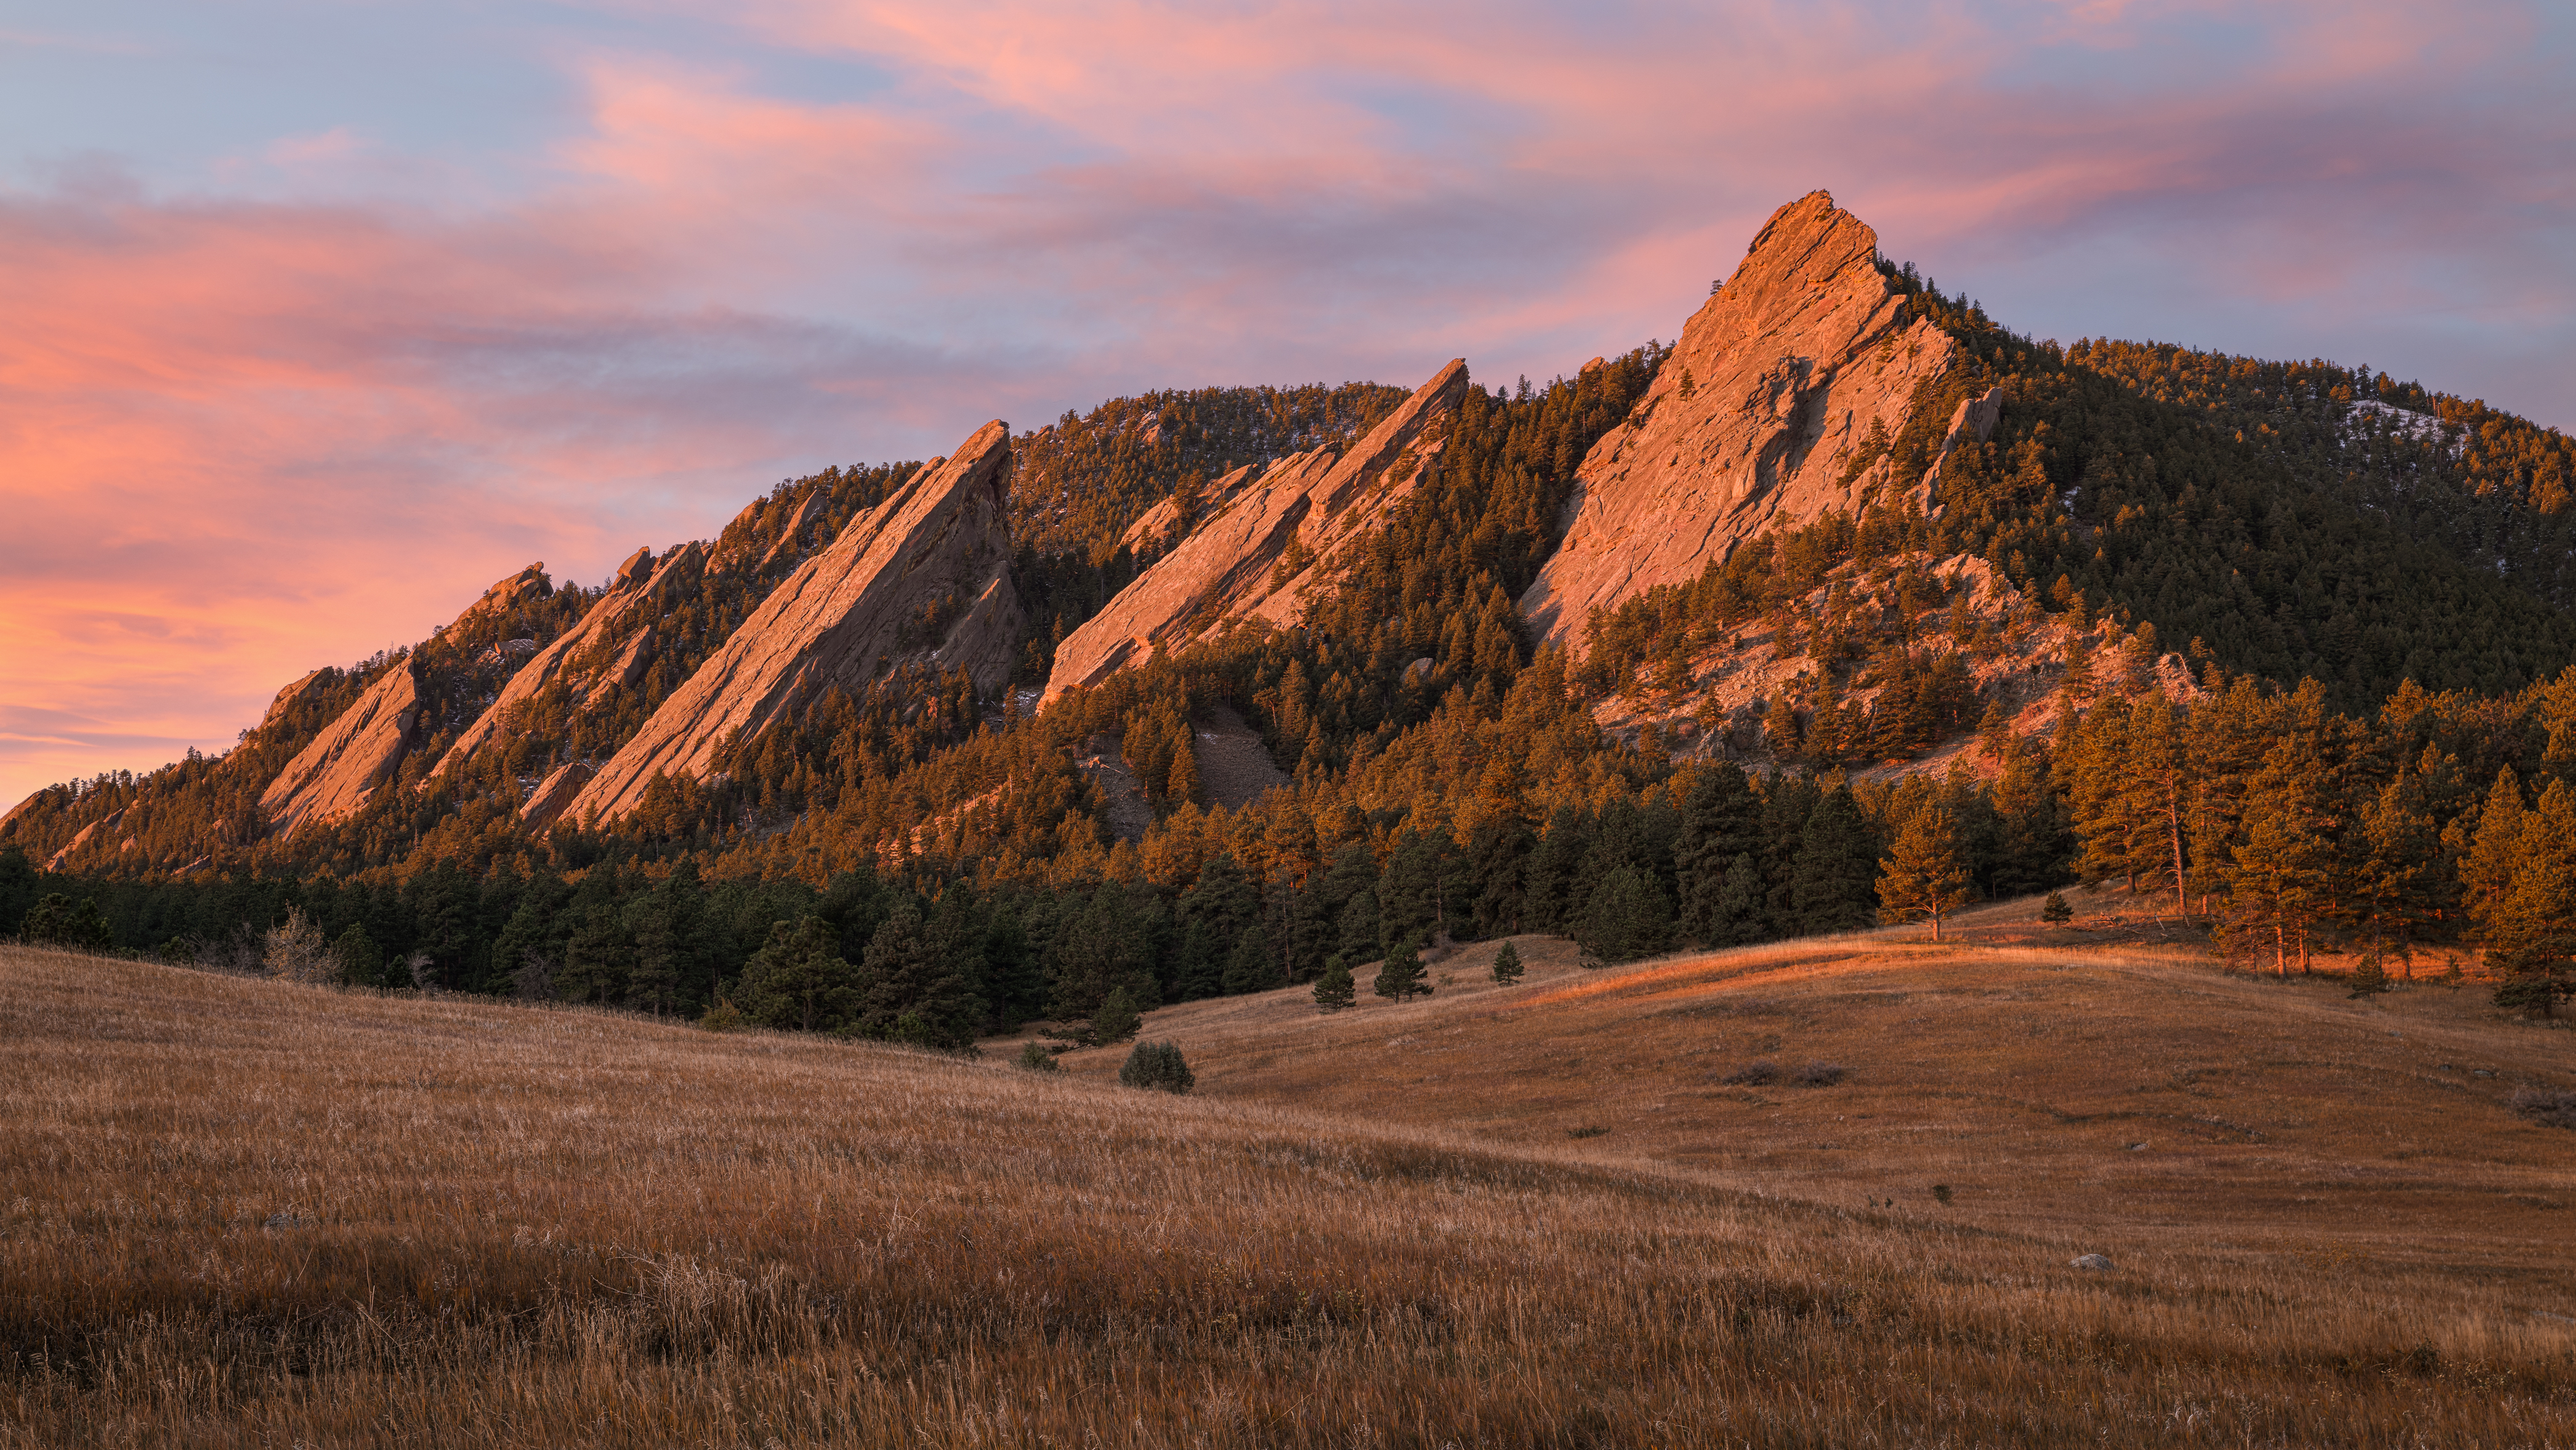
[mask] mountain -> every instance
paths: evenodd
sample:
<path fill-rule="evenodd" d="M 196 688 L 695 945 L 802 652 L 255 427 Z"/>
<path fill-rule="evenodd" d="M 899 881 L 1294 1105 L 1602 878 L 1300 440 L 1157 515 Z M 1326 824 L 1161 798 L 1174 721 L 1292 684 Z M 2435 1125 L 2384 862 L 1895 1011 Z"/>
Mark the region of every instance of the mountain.
<path fill-rule="evenodd" d="M 595 588 L 523 570 L 417 645 L 302 678 L 226 753 L 49 788 L 0 820 L 0 921 L 55 884 L 96 894 L 117 941 L 222 957 L 297 906 L 454 986 L 699 1011 L 741 982 L 778 921 L 825 920 L 854 965 L 908 902 L 996 1020 L 1087 1014 L 1119 986 L 1140 1001 L 1249 991 L 1420 939 L 1565 932 L 1615 956 L 1678 940 L 1747 941 L 1869 922 L 1901 846 L 1983 896 L 2163 872 L 2231 932 L 2283 902 L 2244 883 L 2257 840 L 2326 882 L 2272 942 L 2441 939 L 2502 915 L 2505 823 L 2576 801 L 2576 445 L 2560 432 L 2354 364 L 2261 361 L 2160 343 L 2033 340 L 1885 254 L 1875 233 L 1820 192 L 1781 208 L 1679 333 L 1540 382 L 1497 386 L 1454 361 L 1419 387 L 1206 388 L 1122 397 L 1018 435 L 991 423 L 942 461 L 828 469 L 759 494 L 713 539 L 638 552 Z"/>

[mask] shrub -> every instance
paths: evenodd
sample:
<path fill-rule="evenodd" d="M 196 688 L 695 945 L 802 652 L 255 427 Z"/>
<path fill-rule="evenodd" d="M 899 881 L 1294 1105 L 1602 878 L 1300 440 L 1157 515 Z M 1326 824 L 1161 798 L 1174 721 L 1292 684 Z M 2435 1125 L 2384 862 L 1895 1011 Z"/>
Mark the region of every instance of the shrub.
<path fill-rule="evenodd" d="M 1017 1067 L 1039 1072 L 1060 1072 L 1061 1068 L 1054 1056 L 1037 1042 L 1031 1041 L 1025 1045 L 1017 1060 Z"/>
<path fill-rule="evenodd" d="M 2363 958 L 2349 978 L 2350 996 L 2355 999 L 2392 991 L 2392 983 L 2386 974 L 2379 956 L 2375 953 Z"/>
<path fill-rule="evenodd" d="M 1755 1086 L 1768 1084 L 1778 1080 L 1780 1073 L 1776 1064 L 1768 1061 L 1757 1061 L 1742 1066 L 1726 1074 L 1721 1080 L 1725 1084 Z"/>
<path fill-rule="evenodd" d="M 1131 1051 L 1120 1070 L 1120 1082 L 1127 1086 L 1165 1091 L 1178 1094 L 1190 1092 L 1196 1079 L 1175 1042 L 1141 1042 Z"/>
<path fill-rule="evenodd" d="M 2576 1128 L 2576 1092 L 2528 1086 L 2517 1089 L 2508 1100 L 2508 1105 L 2516 1113 L 2537 1123 L 2565 1128 Z"/>
<path fill-rule="evenodd" d="M 341 980 L 342 963 L 319 928 L 296 907 L 290 907 L 286 921 L 265 934 L 263 960 L 269 975 L 298 983 L 317 984 Z"/>
<path fill-rule="evenodd" d="M 741 1029 L 745 1023 L 744 1015 L 726 998 L 719 996 L 704 1012 L 698 1023 L 704 1029 L 716 1032 L 727 1032 Z"/>
<path fill-rule="evenodd" d="M 2073 913 L 2072 908 L 2061 892 L 2051 891 L 2045 899 L 2041 913 L 2041 919 L 2048 924 L 2062 924 L 2072 920 Z"/>
<path fill-rule="evenodd" d="M 1497 984 L 1511 985 L 1517 982 L 1523 974 L 1525 969 L 1514 944 L 1506 940 L 1492 962 L 1492 978 Z"/>
<path fill-rule="evenodd" d="M 1794 1080 L 1798 1085 L 1813 1087 L 1831 1086 L 1840 1083 L 1846 1075 L 1846 1069 L 1839 1065 L 1818 1061 L 1807 1064 L 1795 1074 Z"/>
<path fill-rule="evenodd" d="M 112 936 L 94 900 L 86 899 L 75 902 L 65 893 L 46 894 L 27 912 L 20 929 L 25 940 L 79 949 L 105 950 L 112 945 Z"/>

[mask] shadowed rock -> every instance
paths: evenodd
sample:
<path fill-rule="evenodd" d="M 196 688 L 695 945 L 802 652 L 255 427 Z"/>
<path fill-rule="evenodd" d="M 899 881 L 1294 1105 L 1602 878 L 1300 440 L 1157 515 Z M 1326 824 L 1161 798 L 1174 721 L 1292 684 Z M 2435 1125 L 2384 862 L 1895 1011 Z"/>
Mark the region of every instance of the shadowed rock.
<path fill-rule="evenodd" d="M 1959 356 L 1955 342 L 1927 319 L 1905 322 L 1902 297 L 1876 268 L 1876 234 L 1820 190 L 1775 212 L 1730 280 L 1688 320 L 1673 353 L 1625 423 L 1603 436 L 1583 460 L 1564 516 L 1564 540 L 1519 604 L 1545 644 L 1577 644 L 1592 609 L 1614 606 L 1659 584 L 1684 583 L 1775 522 L 1801 522 L 1829 509 L 1856 510 L 1876 491 L 1917 486 L 1917 479 L 1886 479 L 1884 462 L 1845 478 L 1877 424 L 1891 437 L 1901 430 L 1918 383 L 1950 371 Z M 1993 428 L 2000 399 L 1991 395 L 1964 405 L 1956 423 L 1982 437 Z"/>
<path fill-rule="evenodd" d="M 1208 488 L 1213 508 L 1170 553 L 1152 565 L 1102 610 L 1059 644 L 1045 698 L 1092 683 L 1151 657 L 1155 649 L 1178 647 L 1234 618 L 1258 617 L 1285 626 L 1303 618 L 1305 589 L 1332 568 L 1334 550 L 1376 525 L 1390 508 L 1432 479 L 1450 424 L 1470 382 L 1464 360 L 1453 360 L 1343 456 L 1319 449 L 1234 471 Z M 1168 510 L 1146 517 L 1167 528 L 1174 515 Z"/>
<path fill-rule="evenodd" d="M 745 743 L 834 688 L 855 692 L 901 664 L 966 670 L 981 691 L 996 689 L 1008 678 L 1022 613 L 1008 574 L 1006 499 L 1009 428 L 997 421 L 975 432 L 953 456 L 921 471 L 877 508 L 852 520 L 830 547 L 810 558 L 774 590 L 746 622 L 672 695 L 573 801 L 566 814 L 580 820 L 614 820 L 634 810 L 655 774 L 702 777 L 737 730 Z"/>

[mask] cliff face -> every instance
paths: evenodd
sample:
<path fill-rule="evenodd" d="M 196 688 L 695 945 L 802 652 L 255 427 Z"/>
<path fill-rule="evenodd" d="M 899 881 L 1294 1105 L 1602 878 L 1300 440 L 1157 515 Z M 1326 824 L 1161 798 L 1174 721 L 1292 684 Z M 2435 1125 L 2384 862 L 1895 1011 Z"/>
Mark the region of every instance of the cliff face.
<path fill-rule="evenodd" d="M 1730 280 L 1687 321 L 1675 350 L 1627 421 L 1600 439 L 1579 467 L 1561 544 L 1519 604 L 1546 644 L 1578 644 L 1591 609 L 1615 605 L 1658 584 L 1686 582 L 1770 525 L 1863 506 L 1874 491 L 1917 482 L 1885 479 L 1883 465 L 1845 479 L 1875 425 L 1898 434 L 1918 384 L 1946 373 L 1957 360 L 1956 344 L 1927 319 L 1904 323 L 1901 297 L 1875 267 L 1876 233 L 1818 191 L 1775 212 Z M 1997 409 L 1992 399 L 1963 408 L 1960 424 L 1990 432 Z"/>
<path fill-rule="evenodd" d="M 273 832 L 290 832 L 302 824 L 327 824 L 352 815 L 416 744 L 420 693 L 410 660 L 398 661 L 352 705 L 300 751 L 265 788 L 259 802 Z"/>
<path fill-rule="evenodd" d="M 513 674 L 489 707 L 456 739 L 438 764 L 442 773 L 468 769 L 483 753 L 508 746 L 504 722 L 510 711 L 561 681 L 573 713 L 606 705 L 616 689 L 632 687 L 652 662 L 656 636 L 653 622 L 667 612 L 674 595 L 693 586 L 705 564 L 705 545 L 691 542 L 656 561 L 647 547 L 625 561 L 609 591 L 574 627 L 537 652 Z"/>
<path fill-rule="evenodd" d="M 1102 610 L 1059 644 L 1045 697 L 1102 680 L 1120 669 L 1149 659 L 1157 647 L 1178 647 L 1232 618 L 1259 617 L 1284 626 L 1303 617 L 1303 589 L 1330 565 L 1333 550 L 1375 525 L 1392 508 L 1434 476 L 1449 425 L 1470 383 L 1464 360 L 1453 360 L 1342 457 L 1320 449 L 1239 470 L 1209 485 L 1209 514 L 1169 553 L 1152 565 Z"/>
<path fill-rule="evenodd" d="M 981 690 L 996 689 L 1007 679 L 1022 615 L 1008 572 L 1006 472 L 1010 437 L 1007 425 L 994 421 L 976 432 L 952 455 L 917 474 L 878 507 L 852 520 L 832 544 L 792 573 L 582 789 L 564 813 L 575 820 L 614 820 L 634 810 L 654 774 L 702 776 L 735 730 L 747 740 L 835 687 L 854 692 L 900 664 L 967 670 Z"/>

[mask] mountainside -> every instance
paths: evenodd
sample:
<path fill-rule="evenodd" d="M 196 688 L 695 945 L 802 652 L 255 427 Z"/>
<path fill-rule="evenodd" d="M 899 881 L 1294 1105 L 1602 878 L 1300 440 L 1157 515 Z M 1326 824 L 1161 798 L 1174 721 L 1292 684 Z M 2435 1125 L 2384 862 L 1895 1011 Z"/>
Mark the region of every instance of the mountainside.
<path fill-rule="evenodd" d="M 834 689 L 854 693 L 894 669 L 912 665 L 964 673 L 987 693 L 1004 683 L 1015 654 L 1022 620 L 1008 570 L 1007 500 L 1008 426 L 997 421 L 977 431 L 950 457 L 927 467 L 790 576 L 565 807 L 583 821 L 613 821 L 637 808 L 655 777 L 699 777 L 712 767 L 722 746 L 749 737 Z"/>

